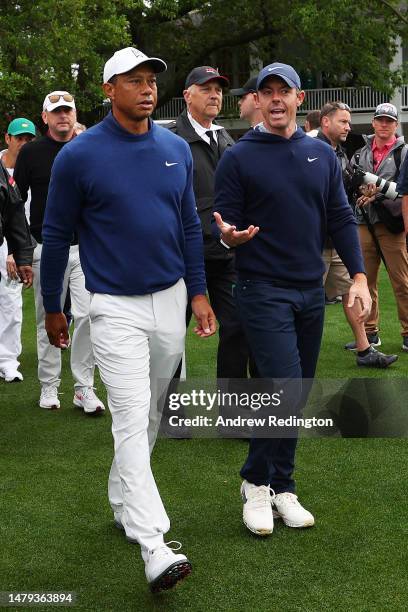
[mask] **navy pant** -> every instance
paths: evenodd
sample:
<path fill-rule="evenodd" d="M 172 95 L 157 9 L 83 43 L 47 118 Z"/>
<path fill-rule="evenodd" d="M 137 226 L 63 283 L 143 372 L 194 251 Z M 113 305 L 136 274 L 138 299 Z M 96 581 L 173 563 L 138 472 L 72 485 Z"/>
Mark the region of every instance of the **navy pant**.
<path fill-rule="evenodd" d="M 278 287 L 271 283 L 262 281 L 243 280 L 236 283 L 236 299 L 239 312 L 248 341 L 260 375 L 264 378 L 295 379 L 310 379 L 314 376 L 321 343 L 324 315 L 324 288 L 299 289 Z M 297 438 L 259 438 L 250 440 L 248 457 L 240 473 L 243 478 L 257 486 L 270 484 L 275 493 L 294 492 L 295 484 L 292 478 Z M 306 401 L 308 389 L 303 388 L 302 403 Z"/>

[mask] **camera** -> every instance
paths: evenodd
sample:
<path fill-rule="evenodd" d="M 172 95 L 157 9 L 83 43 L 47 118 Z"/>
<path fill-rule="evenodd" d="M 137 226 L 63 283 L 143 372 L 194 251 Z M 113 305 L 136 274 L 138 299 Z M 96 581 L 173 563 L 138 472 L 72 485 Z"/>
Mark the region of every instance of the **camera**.
<path fill-rule="evenodd" d="M 399 195 L 396 188 L 396 183 L 392 181 L 388 181 L 372 173 L 364 171 L 362 167 L 356 164 L 352 164 L 352 173 L 351 177 L 352 186 L 355 191 L 363 184 L 375 184 L 379 189 L 379 193 L 383 194 L 386 199 L 395 200 Z"/>

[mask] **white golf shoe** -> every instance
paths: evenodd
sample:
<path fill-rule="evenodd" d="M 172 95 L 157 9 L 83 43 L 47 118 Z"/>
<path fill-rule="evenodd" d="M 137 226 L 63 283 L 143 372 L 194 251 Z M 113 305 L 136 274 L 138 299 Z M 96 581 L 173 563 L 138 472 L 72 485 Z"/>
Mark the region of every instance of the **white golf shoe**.
<path fill-rule="evenodd" d="M 105 407 L 103 403 L 96 395 L 94 391 L 93 387 L 80 387 L 75 390 L 73 401 L 74 405 L 78 407 L 83 409 L 85 413 L 90 414 L 97 414 L 105 412 Z"/>
<path fill-rule="evenodd" d="M 15 369 L 5 369 L 4 371 L 0 371 L 0 377 L 4 378 L 5 382 L 10 383 L 23 381 L 23 376 L 19 370 Z"/>
<path fill-rule="evenodd" d="M 315 522 L 313 515 L 300 504 L 296 495 L 289 492 L 286 492 L 274 495 L 271 498 L 273 513 L 274 518 L 282 518 L 285 525 L 295 528 L 304 528 L 313 526 Z"/>
<path fill-rule="evenodd" d="M 244 503 L 243 508 L 243 522 L 250 531 L 258 535 L 263 536 L 270 535 L 273 531 L 273 515 L 271 505 L 271 490 L 269 485 L 265 485 L 257 486 L 244 480 L 241 486 L 241 495 Z"/>
<path fill-rule="evenodd" d="M 43 385 L 41 389 L 41 394 L 39 402 L 39 406 L 44 409 L 53 410 L 60 408 L 60 402 L 58 398 L 58 388 L 52 385 Z"/>
<path fill-rule="evenodd" d="M 164 543 L 154 549 L 147 552 L 147 557 L 145 561 L 145 572 L 148 583 L 152 592 L 157 592 L 169 589 L 188 576 L 192 570 L 191 564 L 185 555 L 174 552 L 181 548 L 180 542 L 171 541 L 166 544 Z M 169 544 L 175 544 L 177 548 L 171 549 Z"/>

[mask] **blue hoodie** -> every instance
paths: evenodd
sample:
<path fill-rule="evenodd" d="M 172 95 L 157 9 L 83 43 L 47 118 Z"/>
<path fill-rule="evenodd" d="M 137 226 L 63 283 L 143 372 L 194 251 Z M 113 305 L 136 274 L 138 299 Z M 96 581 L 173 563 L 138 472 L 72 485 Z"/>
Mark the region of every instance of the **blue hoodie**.
<path fill-rule="evenodd" d="M 201 227 L 197 214 L 192 186 L 192 157 L 187 143 L 173 133 L 150 122 L 150 129 L 145 134 L 135 135 L 127 131 L 109 114 L 104 120 L 66 145 L 57 156 L 53 166 L 42 233 L 43 241 L 41 268 L 41 282 L 44 305 L 46 312 L 59 312 L 63 277 L 73 232 L 77 230 L 81 261 L 87 288 L 90 292 L 120 295 L 143 295 L 166 289 L 184 276 L 190 297 L 206 292 Z"/>
<path fill-rule="evenodd" d="M 226 151 L 217 168 L 215 184 L 215 203 L 214 210 L 220 213 L 224 221 L 235 225 L 241 230 L 252 224 L 260 227 L 260 231 L 253 239 L 236 249 L 236 265 L 240 279 L 256 279 L 273 281 L 282 286 L 309 287 L 321 286 L 325 268 L 321 255 L 327 234 L 331 237 L 338 252 L 351 276 L 364 271 L 364 267 L 355 220 L 344 190 L 340 165 L 332 148 L 320 140 L 308 137 L 300 128 L 289 139 L 256 130 L 250 130 L 230 149 Z M 214 233 L 219 236 L 218 228 L 214 223 Z"/>

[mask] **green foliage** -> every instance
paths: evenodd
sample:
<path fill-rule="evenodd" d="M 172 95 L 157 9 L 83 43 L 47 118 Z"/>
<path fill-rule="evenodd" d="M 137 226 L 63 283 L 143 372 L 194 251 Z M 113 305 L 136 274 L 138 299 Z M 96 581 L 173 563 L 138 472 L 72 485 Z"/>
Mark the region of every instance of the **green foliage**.
<path fill-rule="evenodd" d="M 252 54 L 259 55 L 264 62 L 279 60 L 293 63 L 299 71 L 310 73 L 324 72 L 326 85 L 368 85 L 389 92 L 403 81 L 402 71 L 391 71 L 388 67 L 395 52 L 397 36 L 408 42 L 408 13 L 406 5 L 398 0 L 336 0 L 330 3 L 323 0 L 252 0 L 211 0 L 203 3 L 197 0 L 81 0 L 12 0 L 0 3 L 0 121 L 3 127 L 9 115 L 25 115 L 37 119 L 44 95 L 52 89 L 66 88 L 76 94 L 83 119 L 94 119 L 92 112 L 102 102 L 101 74 L 105 60 L 117 49 L 132 44 L 149 53 L 161 56 L 170 64 L 170 70 L 160 83 L 161 102 L 181 93 L 185 76 L 194 65 L 217 63 L 222 68 L 228 66 L 225 60 L 238 50 L 237 61 L 240 65 L 243 53 L 249 56 L 250 43 L 256 44 Z M 240 72 L 245 72 L 247 66 L 239 65 Z"/>
<path fill-rule="evenodd" d="M 54 89 L 67 89 L 77 96 L 78 107 L 83 111 L 89 111 L 102 101 L 103 97 L 100 85 L 103 62 L 115 49 L 130 43 L 128 23 L 123 11 L 128 8 L 129 2 L 112 2 L 108 0 L 95 0 L 91 3 L 84 0 L 60 0 L 56 2 L 45 0 L 34 2 L 30 0 L 19 0 L 0 5 L 0 116 L 19 115 L 38 118 L 45 94 Z"/>

